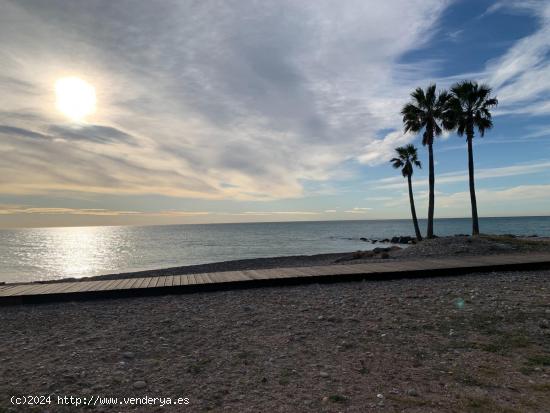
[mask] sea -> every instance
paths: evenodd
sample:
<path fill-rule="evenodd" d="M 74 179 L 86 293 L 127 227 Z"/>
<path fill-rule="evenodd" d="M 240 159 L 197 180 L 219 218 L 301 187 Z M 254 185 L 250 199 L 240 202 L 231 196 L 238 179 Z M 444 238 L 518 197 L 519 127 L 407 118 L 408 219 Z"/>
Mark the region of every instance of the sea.
<path fill-rule="evenodd" d="M 371 249 L 379 245 L 364 242 L 359 238 L 380 239 L 414 234 L 411 220 L 372 220 L 305 222 L 215 224 L 199 225 L 125 226 L 0 229 L 0 282 L 20 282 L 90 276 L 252 258 L 346 252 Z M 481 233 L 550 236 L 550 217 L 500 217 L 480 219 Z M 451 219 L 436 219 L 434 225 L 436 234 L 441 236 L 470 233 L 472 220 L 465 218 Z M 426 221 L 420 220 L 421 230 L 425 233 Z"/>

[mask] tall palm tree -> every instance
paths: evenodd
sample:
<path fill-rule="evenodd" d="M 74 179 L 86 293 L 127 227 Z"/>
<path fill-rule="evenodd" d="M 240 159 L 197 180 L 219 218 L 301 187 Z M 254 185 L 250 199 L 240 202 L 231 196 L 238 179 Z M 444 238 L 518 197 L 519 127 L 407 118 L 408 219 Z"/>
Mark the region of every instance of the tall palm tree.
<path fill-rule="evenodd" d="M 393 167 L 397 169 L 401 168 L 402 175 L 407 178 L 408 182 L 409 197 L 412 217 L 416 234 L 416 238 L 421 242 L 422 238 L 418 224 L 415 207 L 412 186 L 412 177 L 415 166 L 421 169 L 421 162 L 418 160 L 417 149 L 414 145 L 410 144 L 395 149 L 397 157 L 390 160 Z"/>
<path fill-rule="evenodd" d="M 434 137 L 441 135 L 442 129 L 440 125 L 444 115 L 445 105 L 448 99 L 448 93 L 442 90 L 438 95 L 436 92 L 436 85 L 432 84 L 425 90 L 419 87 L 411 93 L 411 102 L 405 105 L 402 110 L 404 129 L 405 133 L 409 132 L 418 133 L 424 130 L 422 141 L 423 145 L 428 147 L 429 161 L 429 202 L 428 213 L 427 238 L 433 238 L 434 200 L 434 190 L 435 180 L 433 147 Z"/>
<path fill-rule="evenodd" d="M 482 138 L 487 130 L 493 127 L 492 116 L 490 110 L 498 105 L 498 100 L 491 96 L 492 89 L 486 85 L 478 85 L 478 83 L 473 81 L 462 81 L 452 86 L 447 104 L 448 109 L 445 114 L 444 128 L 451 130 L 455 130 L 460 137 L 466 134 L 468 153 L 469 184 L 472 214 L 472 235 L 479 235 L 479 222 L 478 218 L 474 176 L 473 143 L 475 129 L 477 129 Z"/>

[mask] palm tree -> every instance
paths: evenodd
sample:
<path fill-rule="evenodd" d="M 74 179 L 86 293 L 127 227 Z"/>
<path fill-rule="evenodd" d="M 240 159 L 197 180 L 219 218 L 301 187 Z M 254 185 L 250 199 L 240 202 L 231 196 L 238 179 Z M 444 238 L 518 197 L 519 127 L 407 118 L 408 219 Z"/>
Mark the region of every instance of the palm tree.
<path fill-rule="evenodd" d="M 442 131 L 440 124 L 442 121 L 446 103 L 448 99 L 448 94 L 445 90 L 437 94 L 436 91 L 436 84 L 431 84 L 425 91 L 420 87 L 414 90 L 411 94 L 412 101 L 405 105 L 402 110 L 404 129 L 405 133 L 409 132 L 418 133 L 424 129 L 422 144 L 428 147 L 429 161 L 429 200 L 428 213 L 427 238 L 433 238 L 434 200 L 434 189 L 435 181 L 433 149 L 434 137 L 441 135 Z"/>
<path fill-rule="evenodd" d="M 415 207 L 412 186 L 412 180 L 413 170 L 415 166 L 421 169 L 421 162 L 418 160 L 417 149 L 414 145 L 410 144 L 403 147 L 396 148 L 397 157 L 390 160 L 393 167 L 397 169 L 401 168 L 402 175 L 408 179 L 408 185 L 409 195 L 412 217 L 416 234 L 416 238 L 421 242 L 422 238 L 418 224 Z"/>
<path fill-rule="evenodd" d="M 470 192 L 472 215 L 473 235 L 479 235 L 479 225 L 474 177 L 473 142 L 475 128 L 483 138 L 486 130 L 491 129 L 493 125 L 490 109 L 497 107 L 498 101 L 495 97 L 491 97 L 491 88 L 486 85 L 478 85 L 478 83 L 473 81 L 462 81 L 452 86 L 450 93 L 451 95 L 447 103 L 447 109 L 445 116 L 444 127 L 449 130 L 455 130 L 460 137 L 466 134 L 468 153 L 469 184 Z"/>

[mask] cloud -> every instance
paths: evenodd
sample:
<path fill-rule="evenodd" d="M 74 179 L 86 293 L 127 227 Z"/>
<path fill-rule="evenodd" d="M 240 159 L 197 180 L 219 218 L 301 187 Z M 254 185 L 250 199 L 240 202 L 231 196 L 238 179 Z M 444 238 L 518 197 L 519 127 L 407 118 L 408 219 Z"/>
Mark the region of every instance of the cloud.
<path fill-rule="evenodd" d="M 173 210 L 153 212 L 112 210 L 106 209 L 78 208 L 50 207 L 36 207 L 12 205 L 0 205 L 0 215 L 30 214 L 35 215 L 78 215 L 101 216 L 130 216 L 153 217 L 163 217 L 167 216 L 182 217 L 204 215 L 208 215 L 210 212 L 196 211 L 179 211 Z"/>
<path fill-rule="evenodd" d="M 523 185 L 501 189 L 481 189 L 476 191 L 477 200 L 481 212 L 486 214 L 492 211 L 513 211 L 517 203 L 522 204 L 528 209 L 533 206 L 548 205 L 550 200 L 547 195 L 550 190 L 550 185 L 544 184 L 542 185 Z M 470 196 L 468 191 L 464 191 L 448 194 L 437 194 L 436 203 L 438 208 L 447 209 L 451 209 L 455 211 L 468 211 L 470 207 Z M 525 201 L 531 202 L 531 205 L 525 205 Z"/>
<path fill-rule="evenodd" d="M 133 141 L 133 137 L 122 131 L 113 127 L 98 125 L 80 125 L 76 126 L 58 125 L 51 125 L 48 130 L 50 133 L 63 139 L 74 140 L 79 140 L 107 144 L 107 143 L 120 142 L 130 143 Z"/>
<path fill-rule="evenodd" d="M 404 145 L 411 142 L 415 139 L 415 135 L 409 134 L 404 134 L 399 131 L 394 131 L 387 134 L 383 139 L 372 142 L 366 145 L 363 149 L 363 154 L 358 157 L 359 162 L 372 166 L 388 163 L 393 154 L 396 147 Z"/>
<path fill-rule="evenodd" d="M 547 96 L 550 91 L 550 46 L 550 6 L 549 2 L 527 1 L 509 1 L 497 3 L 487 11 L 492 12 L 519 11 L 533 15 L 538 19 L 538 28 L 534 33 L 519 40 L 502 56 L 488 63 L 486 68 L 485 81 L 494 87 L 500 102 L 499 110 L 494 113 L 499 115 L 512 114 L 542 115 L 550 113 L 550 101 Z"/>
<path fill-rule="evenodd" d="M 0 125 L 0 134 L 23 137 L 28 138 L 39 139 L 43 139 L 48 137 L 40 133 L 36 132 L 23 128 L 16 127 L 7 125 Z"/>
<path fill-rule="evenodd" d="M 363 214 L 368 212 L 373 209 L 372 208 L 362 207 L 354 207 L 353 209 L 344 211 L 345 213 L 358 214 Z"/>
<path fill-rule="evenodd" d="M 480 168 L 475 171 L 475 176 L 476 180 L 480 180 L 526 175 L 549 171 L 550 167 L 550 161 L 546 160 L 541 160 L 537 162 L 523 163 L 519 164 L 493 168 Z M 436 184 L 444 184 L 468 181 L 468 174 L 464 171 L 457 171 L 438 174 L 436 178 Z M 390 177 L 383 178 L 373 183 L 375 188 L 382 189 L 386 189 L 405 188 L 407 185 L 401 177 Z M 417 176 L 415 182 L 415 186 L 427 186 L 427 176 Z"/>
<path fill-rule="evenodd" d="M 122 131 L 112 127 L 97 125 L 52 125 L 48 127 L 46 133 L 39 132 L 19 127 L 7 125 L 0 125 L 0 133 L 12 137 L 20 137 L 38 139 L 52 139 L 75 140 L 105 144 L 110 143 L 121 142 L 132 143 L 133 137 Z"/>
<path fill-rule="evenodd" d="M 313 211 L 248 211 L 243 213 L 229 214 L 230 215 L 234 215 L 255 216 L 259 216 L 280 215 L 317 215 L 321 212 Z M 221 215 L 226 215 L 225 213 Z"/>
<path fill-rule="evenodd" d="M 384 162 L 395 143 L 412 139 L 379 132 L 399 127 L 400 118 L 395 109 L 420 77 L 426 79 L 431 64 L 398 64 L 403 54 L 427 44 L 437 29 L 438 18 L 451 1 L 429 0 L 390 0 L 373 6 L 368 2 L 353 0 L 340 4 L 324 0 L 313 3 L 285 0 L 274 2 L 199 2 L 185 1 L 145 2 L 121 1 L 104 3 L 52 1 L 46 2 L 0 2 L 0 34 L 3 40 L 3 62 L 0 72 L 6 125 L 62 138 L 68 142 L 42 142 L 32 147 L 24 141 L 10 142 L 9 163 L 0 167 L 0 176 L 16 175 L 17 179 L 2 183 L 3 194 L 87 193 L 99 194 L 152 194 L 209 199 L 263 200 L 302 197 L 305 182 L 338 178 L 341 164 L 356 158 L 368 165 Z M 62 115 L 56 112 L 52 89 L 55 80 L 64 76 L 80 76 L 97 89 L 97 111 L 80 130 L 64 126 Z M 37 113 L 41 119 L 26 119 L 8 113 Z"/>

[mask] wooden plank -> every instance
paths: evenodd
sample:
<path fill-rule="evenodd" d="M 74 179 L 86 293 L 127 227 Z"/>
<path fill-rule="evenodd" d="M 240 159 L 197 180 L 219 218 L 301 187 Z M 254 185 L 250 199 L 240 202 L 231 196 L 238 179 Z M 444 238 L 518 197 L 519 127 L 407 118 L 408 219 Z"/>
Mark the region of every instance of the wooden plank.
<path fill-rule="evenodd" d="M 119 280 L 113 279 L 115 280 L 105 280 L 99 281 L 100 284 L 96 287 L 95 291 L 100 291 L 111 290 L 113 285 L 115 285 Z"/>
<path fill-rule="evenodd" d="M 74 293 L 81 292 L 91 285 L 93 286 L 93 282 L 75 282 L 70 284 L 68 287 L 61 290 L 58 290 L 58 292 L 61 292 L 65 294 L 68 293 Z"/>
<path fill-rule="evenodd" d="M 9 290 L 17 286 L 18 285 L 14 285 L 6 284 L 7 285 L 2 285 L 0 289 L 0 295 L 4 292 Z"/>
<path fill-rule="evenodd" d="M 172 286 L 180 286 L 181 284 L 181 275 L 176 275 L 172 277 L 174 278 L 173 279 Z"/>
<path fill-rule="evenodd" d="M 140 283 L 141 279 L 141 278 L 136 277 L 134 278 L 130 278 L 131 282 L 130 282 L 126 285 L 126 289 L 132 289 L 136 288 L 136 286 Z"/>
<path fill-rule="evenodd" d="M 197 284 L 208 284 L 212 283 L 212 281 L 208 275 L 208 274 L 201 273 L 199 274 L 195 274 Z"/>
<path fill-rule="evenodd" d="M 131 285 L 135 283 L 135 279 L 129 278 L 127 279 L 122 280 L 122 282 L 116 286 L 116 289 L 129 289 Z"/>
<path fill-rule="evenodd" d="M 83 288 L 80 292 L 92 291 L 96 291 L 99 286 L 101 285 L 101 281 L 91 281 L 88 285 Z"/>
<path fill-rule="evenodd" d="M 157 277 L 147 277 L 145 282 L 142 284 L 142 288 L 151 288 L 152 284 L 154 286 L 158 280 L 157 281 Z"/>
<path fill-rule="evenodd" d="M 157 285 L 157 287 L 167 287 L 171 281 L 169 276 L 162 276 Z"/>
<path fill-rule="evenodd" d="M 248 281 L 252 279 L 248 276 L 242 271 L 229 271 L 225 272 L 213 273 L 213 276 L 219 280 L 219 281 L 216 282 L 231 282 Z"/>
<path fill-rule="evenodd" d="M 7 297 L 16 295 L 21 292 L 27 291 L 32 289 L 36 287 L 32 284 L 22 284 L 3 292 L 3 294 L 2 295 Z"/>
<path fill-rule="evenodd" d="M 132 287 L 138 289 L 146 288 L 147 285 L 149 281 L 149 277 L 140 277 L 139 279 L 138 277 L 137 283 Z"/>
<path fill-rule="evenodd" d="M 18 289 L 17 292 L 13 292 L 12 296 L 13 295 L 33 295 L 39 293 L 44 290 L 48 289 L 48 285 L 47 284 L 37 283 L 29 283 L 31 284 L 26 284 L 31 288 L 23 289 Z"/>
<path fill-rule="evenodd" d="M 55 283 L 56 285 L 57 286 L 47 291 L 47 294 L 57 294 L 62 293 L 66 290 L 70 288 L 74 287 L 75 282 L 65 282 L 61 283 Z"/>
<path fill-rule="evenodd" d="M 117 290 L 121 289 L 120 287 L 128 280 L 126 279 L 118 279 L 116 283 L 112 284 L 109 288 L 109 290 Z"/>

